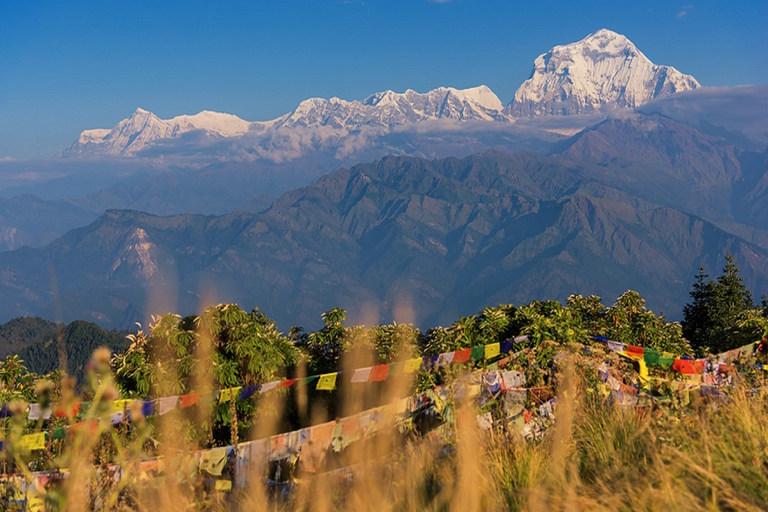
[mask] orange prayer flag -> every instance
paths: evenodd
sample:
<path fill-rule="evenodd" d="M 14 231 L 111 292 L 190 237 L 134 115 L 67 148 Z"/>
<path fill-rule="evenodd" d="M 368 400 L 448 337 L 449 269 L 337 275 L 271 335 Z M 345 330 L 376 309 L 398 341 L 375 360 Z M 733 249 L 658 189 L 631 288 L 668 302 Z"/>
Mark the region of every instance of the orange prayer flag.
<path fill-rule="evenodd" d="M 382 381 L 386 379 L 388 375 L 390 366 L 389 364 L 378 365 L 373 367 L 371 371 L 370 377 L 370 381 L 374 382 L 378 382 Z"/>
<path fill-rule="evenodd" d="M 464 349 L 455 351 L 454 356 L 452 362 L 455 364 L 459 364 L 468 362 L 470 358 L 471 353 L 471 349 Z"/>
<path fill-rule="evenodd" d="M 193 394 L 181 395 L 180 400 L 179 408 L 182 409 L 194 405 L 198 403 L 200 398 L 200 393 L 191 393 Z"/>

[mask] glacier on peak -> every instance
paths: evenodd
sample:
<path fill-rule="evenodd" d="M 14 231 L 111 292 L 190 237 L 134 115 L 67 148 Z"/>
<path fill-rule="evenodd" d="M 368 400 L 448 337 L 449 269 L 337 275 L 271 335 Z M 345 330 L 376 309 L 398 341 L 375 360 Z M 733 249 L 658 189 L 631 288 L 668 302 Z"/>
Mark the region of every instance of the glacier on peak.
<path fill-rule="evenodd" d="M 670 66 L 657 65 L 652 62 L 625 36 L 606 29 L 601 29 L 574 43 L 557 46 L 536 58 L 530 78 L 519 87 L 505 112 L 516 117 L 529 117 L 541 115 L 565 115 L 594 113 L 607 109 L 638 107 L 653 99 L 700 87 L 699 83 L 691 76 L 682 73 Z"/>

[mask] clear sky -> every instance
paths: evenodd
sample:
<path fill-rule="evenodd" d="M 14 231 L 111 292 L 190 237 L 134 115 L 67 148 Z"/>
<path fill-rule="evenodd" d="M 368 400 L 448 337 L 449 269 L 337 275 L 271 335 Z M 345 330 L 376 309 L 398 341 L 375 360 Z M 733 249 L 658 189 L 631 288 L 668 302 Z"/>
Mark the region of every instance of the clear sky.
<path fill-rule="evenodd" d="M 291 110 L 302 100 L 312 96 L 360 99 L 376 91 L 414 89 L 421 92 L 443 85 L 463 88 L 486 83 L 507 104 L 519 84 L 529 76 L 535 57 L 557 44 L 573 43 L 601 27 L 625 34 L 655 63 L 672 65 L 709 87 L 768 82 L 768 1 L 764 0 L 633 0 L 542 0 L 527 2 L 512 0 L 287 0 L 207 1 L 141 0 L 123 1 L 1 0 L 0 5 L 0 158 L 49 158 L 88 128 L 109 128 L 141 106 L 165 118 L 207 109 L 232 113 L 248 120 L 268 120 Z"/>

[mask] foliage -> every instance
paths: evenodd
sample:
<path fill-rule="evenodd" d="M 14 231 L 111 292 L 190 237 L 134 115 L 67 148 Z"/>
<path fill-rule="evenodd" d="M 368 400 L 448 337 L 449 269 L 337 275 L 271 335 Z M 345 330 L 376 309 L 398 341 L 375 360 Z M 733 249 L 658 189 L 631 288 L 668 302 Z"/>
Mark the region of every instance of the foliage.
<path fill-rule="evenodd" d="M 755 308 L 750 291 L 743 282 L 733 257 L 729 253 L 721 275 L 714 280 L 709 279 L 703 267 L 698 272 L 690 294 L 692 301 L 684 307 L 683 333 L 695 349 L 701 353 L 707 350 L 714 353 L 733 349 L 755 340 L 760 333 L 738 320 L 748 311 Z"/>

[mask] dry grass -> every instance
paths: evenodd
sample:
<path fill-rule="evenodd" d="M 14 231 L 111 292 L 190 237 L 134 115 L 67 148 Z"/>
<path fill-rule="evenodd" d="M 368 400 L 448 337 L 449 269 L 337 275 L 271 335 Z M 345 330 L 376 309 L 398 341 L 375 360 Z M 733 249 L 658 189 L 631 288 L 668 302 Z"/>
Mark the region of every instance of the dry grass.
<path fill-rule="evenodd" d="M 473 402 L 456 403 L 454 424 L 422 436 L 402 436 L 394 425 L 381 426 L 378 435 L 349 449 L 345 461 L 353 469 L 302 477 L 294 492 L 284 500 L 270 497 L 258 474 L 252 475 L 250 488 L 229 493 L 205 492 L 189 453 L 198 447 L 187 444 L 183 423 L 173 414 L 131 426 L 128 433 L 117 434 L 112 426 L 102 427 L 99 435 L 74 435 L 56 462 L 70 470 L 70 478 L 46 496 L 51 510 L 136 510 L 145 511 L 240 510 L 365 511 L 610 510 L 686 511 L 691 510 L 768 510 L 768 401 L 763 394 L 751 395 L 734 388 L 726 401 L 663 406 L 648 409 L 626 408 L 605 403 L 578 370 L 576 355 L 559 362 L 556 422 L 539 441 L 525 441 L 517 430 L 484 432 L 478 430 Z M 165 469 L 159 475 L 148 480 L 139 463 L 154 445 Z M 300 414 L 316 423 L 328 420 L 323 410 L 315 410 L 304 392 L 299 392 Z M 107 404 L 114 394 L 112 381 L 104 375 L 94 401 L 98 404 L 89 414 L 99 416 L 99 403 Z M 411 381 L 392 378 L 383 393 L 384 401 L 407 394 Z M 276 417 L 264 414 L 250 438 L 259 438 L 277 432 Z M 359 411 L 370 399 L 356 392 L 345 396 L 345 414 Z M 280 410 L 284 396 L 274 392 L 262 406 L 266 410 Z M 107 459 L 123 468 L 120 481 L 109 477 Z M 204 428 L 205 416 L 198 415 L 199 428 Z M 21 463 L 23 454 L 8 453 Z"/>

